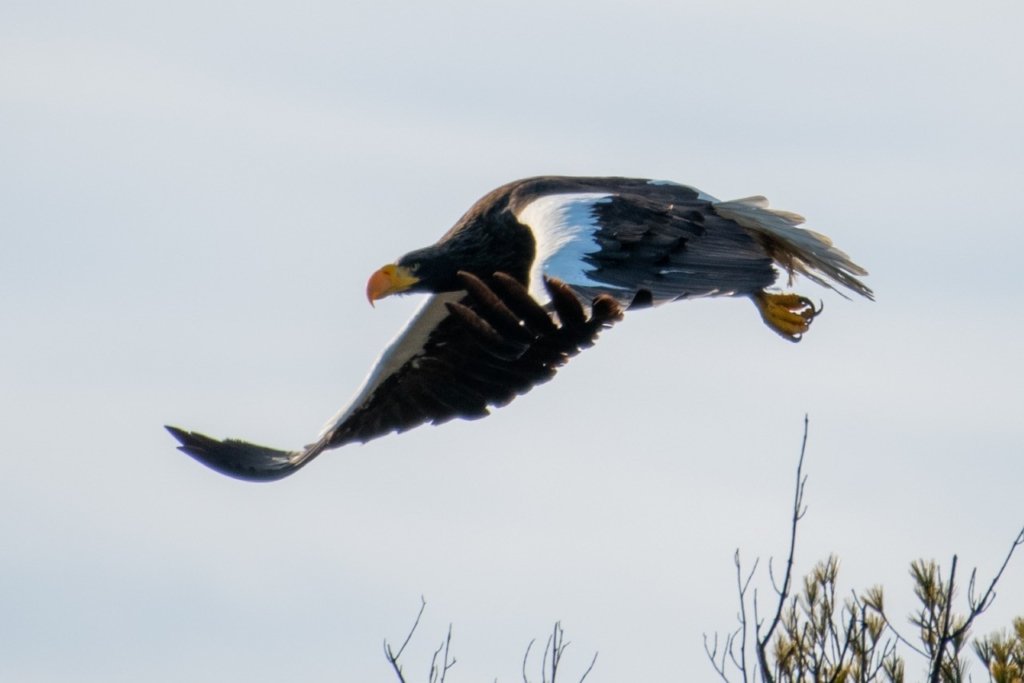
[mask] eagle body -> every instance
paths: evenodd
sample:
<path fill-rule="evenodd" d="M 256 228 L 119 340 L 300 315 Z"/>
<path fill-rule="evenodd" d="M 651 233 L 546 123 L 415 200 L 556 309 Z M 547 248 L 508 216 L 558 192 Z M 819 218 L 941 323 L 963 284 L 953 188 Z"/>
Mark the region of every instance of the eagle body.
<path fill-rule="evenodd" d="M 665 181 L 611 177 L 542 176 L 518 180 L 497 188 L 478 200 L 436 243 L 410 252 L 372 274 L 366 289 L 370 303 L 393 294 L 425 293 L 430 296 L 380 357 L 351 402 L 328 422 L 315 442 L 297 451 L 281 451 L 231 439 L 223 441 L 168 426 L 187 454 L 228 475 L 249 480 L 273 480 L 289 475 L 327 449 L 457 417 L 476 419 L 549 378 L 574 354 L 591 345 L 600 331 L 620 319 L 623 311 L 694 297 L 749 296 L 769 328 L 790 341 L 799 341 L 819 311 L 803 296 L 767 291 L 783 273 L 804 276 L 821 285 L 873 298 L 871 290 L 858 278 L 867 273 L 821 234 L 797 227 L 804 221 L 798 214 L 770 209 L 763 196 L 723 202 L 692 187 Z"/>
<path fill-rule="evenodd" d="M 624 304 L 662 303 L 676 299 L 717 294 L 750 293 L 770 285 L 777 276 L 770 257 L 747 229 L 714 213 L 715 198 L 685 185 L 640 179 L 553 177 L 524 178 L 498 188 L 479 199 L 435 245 L 409 253 L 397 261 L 399 266 L 423 269 L 422 282 L 410 291 L 446 291 L 457 287 L 453 274 L 460 269 L 484 278 L 499 269 L 525 282 L 536 297 L 544 299 L 543 276 L 559 278 L 585 299 L 599 293 L 608 293 Z"/>

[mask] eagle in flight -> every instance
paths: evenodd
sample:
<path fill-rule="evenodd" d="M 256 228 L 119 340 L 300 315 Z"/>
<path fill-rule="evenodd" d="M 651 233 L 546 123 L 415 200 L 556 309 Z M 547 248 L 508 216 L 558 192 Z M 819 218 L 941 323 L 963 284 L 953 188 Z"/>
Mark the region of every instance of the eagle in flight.
<path fill-rule="evenodd" d="M 168 425 L 181 450 L 221 473 L 245 480 L 270 481 L 290 475 L 325 450 L 456 417 L 476 419 L 551 377 L 569 358 L 593 343 L 600 331 L 621 319 L 624 311 L 693 297 L 742 296 L 750 298 L 767 326 L 788 341 L 799 341 L 821 310 L 798 294 L 768 291 L 783 272 L 791 279 L 799 274 L 829 289 L 842 289 L 873 300 L 873 293 L 859 278 L 867 273 L 823 235 L 800 227 L 802 216 L 770 208 L 762 196 L 722 202 L 692 187 L 670 182 L 612 177 L 543 177 L 520 179 L 497 188 L 476 202 L 436 244 L 410 252 L 373 273 L 366 288 L 370 303 L 390 295 L 421 292 L 430 295 L 401 332 L 383 352 L 348 406 L 330 420 L 313 443 L 294 451 L 277 450 L 234 439 L 220 440 Z"/>

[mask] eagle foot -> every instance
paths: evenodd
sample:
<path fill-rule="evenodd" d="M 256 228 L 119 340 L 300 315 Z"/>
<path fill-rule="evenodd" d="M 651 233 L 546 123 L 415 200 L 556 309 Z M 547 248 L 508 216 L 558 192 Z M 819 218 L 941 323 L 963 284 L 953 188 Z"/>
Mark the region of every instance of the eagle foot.
<path fill-rule="evenodd" d="M 823 311 L 823 305 L 816 308 L 811 300 L 796 294 L 774 294 L 761 291 L 754 295 L 752 299 L 757 307 L 763 320 L 768 327 L 787 340 L 793 342 L 799 342 L 808 330 L 815 317 Z"/>

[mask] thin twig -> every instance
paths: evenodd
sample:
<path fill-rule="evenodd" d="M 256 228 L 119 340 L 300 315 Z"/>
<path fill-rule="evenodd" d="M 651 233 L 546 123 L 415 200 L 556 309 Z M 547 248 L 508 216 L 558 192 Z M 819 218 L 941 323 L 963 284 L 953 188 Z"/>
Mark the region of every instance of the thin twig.
<path fill-rule="evenodd" d="M 1022 528 L 1013 542 L 998 571 L 990 583 L 980 601 L 975 599 L 974 590 L 976 570 L 972 572 L 968 593 L 969 613 L 963 624 L 948 636 L 951 641 L 958 641 L 965 635 L 972 625 L 975 619 L 988 609 L 995 597 L 995 589 L 1016 550 L 1024 544 L 1024 528 Z M 954 555 L 953 562 L 955 568 L 956 558 Z"/>
<path fill-rule="evenodd" d="M 431 660 L 431 664 L 429 680 L 430 683 L 445 683 L 447 671 L 453 667 L 456 663 L 455 659 L 450 657 L 450 647 L 452 636 L 452 625 L 449 624 L 448 631 L 445 639 L 434 652 Z M 436 664 L 438 655 L 443 652 L 442 666 L 439 669 Z"/>
<path fill-rule="evenodd" d="M 725 683 L 730 683 L 725 671 L 725 665 L 727 652 L 723 648 L 721 665 L 717 662 L 718 648 L 718 633 L 714 634 L 712 645 L 709 647 L 707 633 L 703 634 L 704 648 L 706 654 L 711 662 L 713 667 L 720 677 Z M 726 646 L 730 641 L 727 637 Z"/>
<path fill-rule="evenodd" d="M 421 605 L 415 620 L 411 628 L 405 638 L 397 653 L 393 651 L 387 639 L 384 640 L 384 651 L 387 659 L 391 665 L 399 679 L 400 683 L 406 683 L 399 660 L 414 634 L 420 622 L 426 606 L 425 598 L 421 595 Z"/>
<path fill-rule="evenodd" d="M 535 639 L 531 639 L 525 651 L 522 663 L 522 673 L 523 683 L 530 683 L 527 673 L 527 664 L 529 657 L 530 652 L 535 641 Z"/>
<path fill-rule="evenodd" d="M 553 628 L 551 639 L 552 646 L 551 667 L 551 679 L 550 683 L 556 683 L 558 667 L 565 648 L 568 645 L 563 645 L 564 639 L 564 632 L 561 627 L 560 622 L 556 622 Z"/>
<path fill-rule="evenodd" d="M 949 631 L 952 609 L 953 592 L 958 558 L 953 555 L 945 599 L 944 611 L 942 615 L 942 624 L 936 649 L 933 654 L 934 660 L 929 679 L 929 683 L 940 683 L 940 678 L 946 647 L 952 639 Z"/>
<path fill-rule="evenodd" d="M 734 562 L 736 569 L 736 580 L 740 601 L 740 611 L 739 615 L 740 629 L 739 637 L 740 643 L 740 653 L 739 662 L 733 657 L 734 662 L 741 673 L 744 683 L 748 682 L 747 659 L 746 654 L 748 621 L 746 613 L 746 595 L 760 559 L 755 559 L 753 566 L 744 580 L 742 573 L 739 548 L 734 552 Z M 730 641 L 730 653 L 732 649 L 731 646 L 733 641 Z"/>
<path fill-rule="evenodd" d="M 552 644 L 552 639 L 550 635 L 546 642 L 545 648 L 541 663 L 542 683 L 550 683 L 547 678 L 547 665 L 548 657 Z"/>
<path fill-rule="evenodd" d="M 599 653 L 596 651 L 589 665 L 579 680 L 579 683 L 583 683 L 594 667 Z"/>
<path fill-rule="evenodd" d="M 762 670 L 761 675 L 767 683 L 774 683 L 767 661 L 767 649 L 773 635 L 781 620 L 787 597 L 791 589 L 793 567 L 798 523 L 805 513 L 806 509 L 803 504 L 803 497 L 807 479 L 803 472 L 803 466 L 806 450 L 809 427 L 809 416 L 805 414 L 803 435 L 796 475 L 796 485 L 794 494 L 793 511 L 791 523 L 789 548 L 782 588 L 779 592 L 779 600 L 775 614 L 763 638 L 758 638 L 757 649 L 758 659 Z"/>
<path fill-rule="evenodd" d="M 971 620 L 978 614 L 980 614 L 988 608 L 995 596 L 995 588 L 1002 576 L 1016 550 L 1024 544 L 1024 528 L 1022 528 L 1012 544 L 1003 562 L 980 601 L 975 601 L 971 595 L 970 606 L 972 615 Z"/>
<path fill-rule="evenodd" d="M 876 609 L 873 605 L 867 605 L 882 619 L 884 627 L 890 631 L 895 637 L 899 643 L 909 648 L 921 657 L 928 657 L 928 653 L 924 650 L 918 647 L 911 641 L 904 637 L 889 620 L 887 615 L 884 611 Z"/>

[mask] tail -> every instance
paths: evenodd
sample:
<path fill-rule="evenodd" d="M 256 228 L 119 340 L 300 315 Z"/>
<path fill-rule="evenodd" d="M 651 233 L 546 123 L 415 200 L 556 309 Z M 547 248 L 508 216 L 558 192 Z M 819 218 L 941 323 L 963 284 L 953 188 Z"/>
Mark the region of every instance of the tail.
<path fill-rule="evenodd" d="M 712 205 L 719 216 L 733 221 L 752 232 L 763 244 L 774 261 L 787 271 L 791 279 L 797 273 L 844 296 L 837 285 L 873 301 L 874 293 L 857 277 L 867 275 L 867 271 L 851 260 L 847 254 L 833 246 L 832 241 L 826 236 L 813 231 L 796 227 L 804 222 L 804 217 L 791 212 L 770 209 L 767 198 L 757 196 L 718 203 Z"/>

